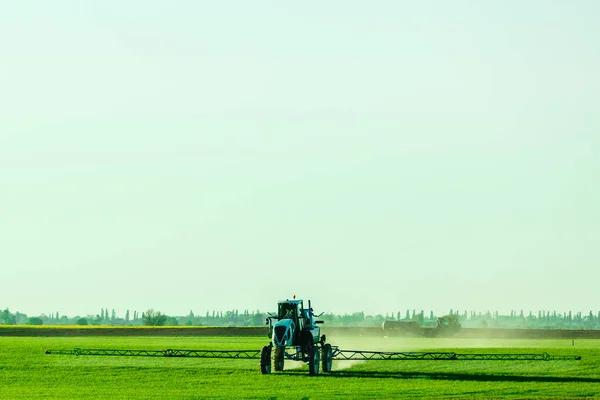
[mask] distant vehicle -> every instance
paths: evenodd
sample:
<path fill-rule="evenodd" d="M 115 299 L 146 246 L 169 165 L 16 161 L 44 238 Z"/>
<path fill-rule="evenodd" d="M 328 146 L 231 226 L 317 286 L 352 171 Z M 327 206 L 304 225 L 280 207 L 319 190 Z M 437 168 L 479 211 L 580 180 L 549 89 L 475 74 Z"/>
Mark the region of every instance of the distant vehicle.
<path fill-rule="evenodd" d="M 415 321 L 406 321 L 384 320 L 382 327 L 385 335 L 412 335 L 429 337 L 444 336 L 452 335 L 458 332 L 462 328 L 457 313 L 440 317 L 437 320 L 436 327 L 422 327 Z"/>
<path fill-rule="evenodd" d="M 385 333 L 390 333 L 394 332 L 401 333 L 409 333 L 420 334 L 422 329 L 419 324 L 415 321 L 403 321 L 385 320 L 382 325 L 382 328 Z"/>

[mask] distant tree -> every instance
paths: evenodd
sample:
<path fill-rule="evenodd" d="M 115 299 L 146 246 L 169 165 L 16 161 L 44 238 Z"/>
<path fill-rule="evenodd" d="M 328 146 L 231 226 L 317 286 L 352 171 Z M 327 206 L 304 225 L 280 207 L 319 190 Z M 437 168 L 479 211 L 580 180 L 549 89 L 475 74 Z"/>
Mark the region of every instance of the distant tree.
<path fill-rule="evenodd" d="M 260 326 L 264 325 L 266 317 L 266 315 L 257 310 L 252 316 L 251 321 L 251 325 L 254 326 Z"/>
<path fill-rule="evenodd" d="M 438 318 L 437 325 L 437 329 L 444 330 L 455 331 L 460 329 L 461 325 L 459 321 L 459 314 L 450 314 Z"/>
<path fill-rule="evenodd" d="M 17 311 L 15 314 L 16 324 L 26 324 L 28 317 L 26 314 L 21 313 Z"/>
<path fill-rule="evenodd" d="M 423 325 L 424 321 L 424 312 L 422 309 L 421 312 L 417 314 L 413 317 L 413 320 L 417 322 L 419 325 Z"/>
<path fill-rule="evenodd" d="M 166 323 L 168 316 L 164 315 L 159 311 L 156 311 L 152 309 L 148 309 L 147 311 L 142 314 L 143 324 L 147 326 L 162 326 Z"/>
<path fill-rule="evenodd" d="M 112 309 L 111 318 L 111 323 L 114 323 L 116 319 L 116 313 L 115 309 Z"/>
<path fill-rule="evenodd" d="M 88 321 L 87 319 L 82 317 L 82 318 L 77 319 L 76 324 L 79 325 L 88 325 Z"/>
<path fill-rule="evenodd" d="M 130 320 L 130 314 L 129 310 L 126 310 L 125 318 L 125 322 L 128 324 Z"/>
<path fill-rule="evenodd" d="M 362 312 L 357 312 L 353 313 L 353 314 L 355 321 L 355 322 L 360 323 L 364 322 L 365 318 L 365 316 L 364 312 L 360 311 Z"/>
<path fill-rule="evenodd" d="M 5 308 L 0 314 L 0 320 L 2 320 L 5 324 L 12 325 L 16 324 L 16 316 L 11 313 L 8 308 Z"/>
<path fill-rule="evenodd" d="M 96 326 L 101 325 L 101 319 L 99 315 L 87 315 L 86 318 L 88 320 L 88 324 L 90 324 Z"/>
<path fill-rule="evenodd" d="M 28 324 L 31 325 L 43 325 L 43 319 L 39 317 L 30 317 L 28 320 Z"/>

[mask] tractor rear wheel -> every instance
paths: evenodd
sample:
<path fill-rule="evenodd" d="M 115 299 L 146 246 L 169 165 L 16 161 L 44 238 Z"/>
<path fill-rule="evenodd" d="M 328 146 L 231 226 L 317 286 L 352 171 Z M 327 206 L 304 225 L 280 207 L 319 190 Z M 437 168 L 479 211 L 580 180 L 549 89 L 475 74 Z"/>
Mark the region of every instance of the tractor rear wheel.
<path fill-rule="evenodd" d="M 271 351 L 272 347 L 270 346 L 264 346 L 261 351 L 260 357 L 260 365 L 262 374 L 270 374 L 271 372 Z"/>
<path fill-rule="evenodd" d="M 274 367 L 275 371 L 283 371 L 284 369 L 284 363 L 285 347 L 280 347 L 276 346 L 274 350 Z"/>
<path fill-rule="evenodd" d="M 310 349 L 309 356 L 309 374 L 312 375 L 318 375 L 319 371 L 320 357 L 320 352 L 318 347 L 314 346 Z"/>
<path fill-rule="evenodd" d="M 323 372 L 331 372 L 332 368 L 332 361 L 333 355 L 332 346 L 329 344 L 325 344 L 322 348 L 322 368 Z"/>

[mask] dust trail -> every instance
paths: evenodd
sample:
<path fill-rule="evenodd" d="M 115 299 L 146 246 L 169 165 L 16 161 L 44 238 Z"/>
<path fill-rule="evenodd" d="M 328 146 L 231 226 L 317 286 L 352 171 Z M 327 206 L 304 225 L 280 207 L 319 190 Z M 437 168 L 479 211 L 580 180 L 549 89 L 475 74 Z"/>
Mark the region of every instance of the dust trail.
<path fill-rule="evenodd" d="M 303 368 L 306 364 L 300 361 L 297 361 L 285 360 L 284 366 L 284 370 L 293 370 Z"/>
<path fill-rule="evenodd" d="M 348 369 L 354 366 L 365 363 L 365 361 L 363 360 L 341 360 L 339 361 L 334 361 L 332 366 L 332 370 L 335 371 L 343 370 Z"/>

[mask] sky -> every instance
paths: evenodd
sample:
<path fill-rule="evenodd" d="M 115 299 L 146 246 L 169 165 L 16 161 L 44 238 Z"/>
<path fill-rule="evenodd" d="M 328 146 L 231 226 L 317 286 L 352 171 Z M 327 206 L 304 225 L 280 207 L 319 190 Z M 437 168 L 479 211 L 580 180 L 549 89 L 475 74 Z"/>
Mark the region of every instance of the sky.
<path fill-rule="evenodd" d="M 208 310 L 275 310 L 277 300 L 293 297 L 311 299 L 316 312 L 386 314 L 413 309 L 444 314 L 451 309 L 509 313 L 513 310 L 599 311 L 600 251 L 600 157 L 600 46 L 599 3 L 593 0 L 421 1 L 168 1 L 144 0 L 88 2 L 54 1 L 1 2 L 0 13 L 0 307 L 33 315 L 56 312 L 68 316 L 98 314 L 102 308 L 115 309 L 118 315 L 152 308 L 169 315 L 203 314 Z"/>

